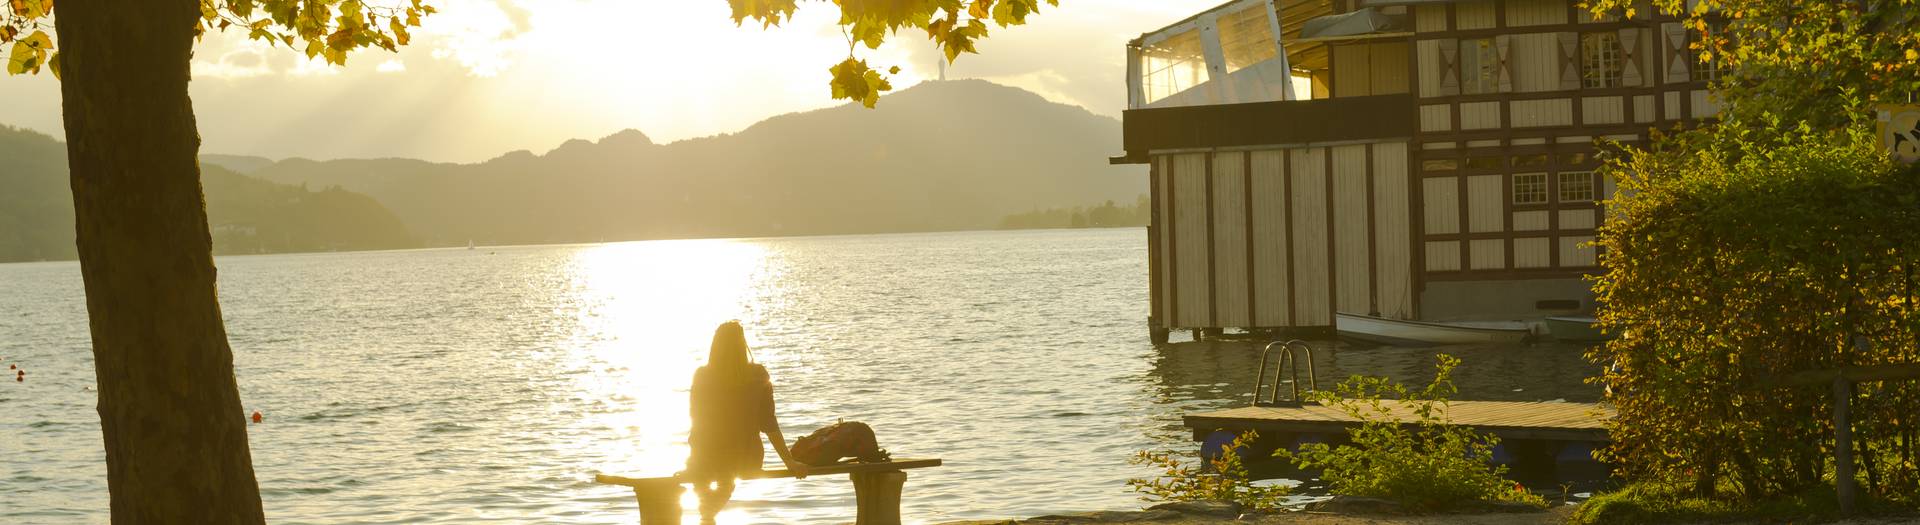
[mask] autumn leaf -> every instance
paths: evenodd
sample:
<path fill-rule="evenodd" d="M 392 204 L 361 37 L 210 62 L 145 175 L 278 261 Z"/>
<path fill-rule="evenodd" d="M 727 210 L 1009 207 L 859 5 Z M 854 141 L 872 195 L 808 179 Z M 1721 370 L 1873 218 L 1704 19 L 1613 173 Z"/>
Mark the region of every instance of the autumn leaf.
<path fill-rule="evenodd" d="M 732 10 L 732 18 L 736 25 L 740 25 L 749 17 L 763 23 L 763 29 L 775 26 L 785 20 L 790 20 L 797 7 L 795 0 L 728 0 Z"/>
<path fill-rule="evenodd" d="M 878 101 L 881 93 L 892 89 L 890 83 L 876 71 L 871 69 L 865 61 L 849 58 L 829 69 L 832 74 L 831 86 L 833 98 L 859 101 L 868 108 L 874 108 Z"/>
<path fill-rule="evenodd" d="M 53 45 L 49 36 L 43 31 L 36 31 L 26 37 L 15 41 L 10 51 L 7 66 L 8 73 L 14 75 L 39 72 L 46 59 L 48 51 L 52 49 Z"/>

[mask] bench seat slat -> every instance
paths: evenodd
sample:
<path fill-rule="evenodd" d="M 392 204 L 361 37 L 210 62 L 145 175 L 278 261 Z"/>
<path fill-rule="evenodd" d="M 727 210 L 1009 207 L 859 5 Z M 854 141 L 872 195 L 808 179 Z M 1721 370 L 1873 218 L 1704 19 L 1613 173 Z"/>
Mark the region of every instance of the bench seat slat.
<path fill-rule="evenodd" d="M 900 458 L 888 462 L 872 463 L 849 463 L 807 468 L 807 476 L 813 476 L 896 471 L 900 470 L 941 466 L 942 462 L 940 458 Z M 645 478 L 633 478 L 603 474 L 596 474 L 595 479 L 596 483 L 628 486 L 649 485 L 671 483 L 677 484 L 683 482 L 678 475 L 672 476 Z M 744 473 L 739 479 L 765 479 L 795 477 L 792 472 L 785 469 L 778 469 Z"/>

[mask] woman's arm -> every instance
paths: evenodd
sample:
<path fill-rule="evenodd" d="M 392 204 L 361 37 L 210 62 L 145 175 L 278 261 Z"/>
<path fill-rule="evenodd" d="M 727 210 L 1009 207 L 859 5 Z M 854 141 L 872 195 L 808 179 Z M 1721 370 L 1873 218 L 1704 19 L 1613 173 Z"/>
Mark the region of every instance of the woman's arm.
<path fill-rule="evenodd" d="M 792 471 L 797 479 L 805 479 L 807 470 L 807 465 L 792 458 L 788 445 L 784 442 L 784 437 L 776 421 L 764 432 L 772 444 L 777 454 L 781 459 L 788 470 Z"/>
<path fill-rule="evenodd" d="M 806 474 L 806 465 L 794 459 L 785 440 L 775 413 L 771 381 L 767 381 L 766 386 L 766 393 L 761 424 L 763 432 L 772 444 L 778 456 L 786 467 L 795 474 L 796 479 L 803 479 Z"/>

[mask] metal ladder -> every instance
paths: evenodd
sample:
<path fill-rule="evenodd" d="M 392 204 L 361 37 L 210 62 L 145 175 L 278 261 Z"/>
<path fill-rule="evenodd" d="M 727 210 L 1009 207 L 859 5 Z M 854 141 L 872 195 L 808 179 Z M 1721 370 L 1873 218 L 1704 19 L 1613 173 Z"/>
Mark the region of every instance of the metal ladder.
<path fill-rule="evenodd" d="M 1270 342 L 1261 352 L 1259 369 L 1253 391 L 1253 406 L 1275 406 L 1298 407 L 1304 404 L 1299 385 L 1299 359 L 1296 355 L 1296 351 L 1304 354 L 1309 384 L 1308 392 L 1318 391 L 1317 380 L 1313 362 L 1312 349 L 1305 341 L 1293 340 Z M 1267 384 L 1265 372 L 1270 355 L 1278 347 L 1281 352 L 1271 384 L 1271 389 L 1265 402 L 1261 400 L 1262 388 Z M 1283 374 L 1290 374 L 1290 380 L 1285 381 L 1291 388 L 1290 398 L 1286 400 L 1279 399 Z"/>

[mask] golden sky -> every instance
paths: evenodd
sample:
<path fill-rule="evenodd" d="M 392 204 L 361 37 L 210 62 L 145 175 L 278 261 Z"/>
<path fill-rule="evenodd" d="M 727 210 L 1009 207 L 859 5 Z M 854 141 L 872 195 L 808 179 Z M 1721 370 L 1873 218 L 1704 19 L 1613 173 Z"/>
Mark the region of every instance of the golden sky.
<path fill-rule="evenodd" d="M 640 129 L 659 143 L 734 131 L 772 115 L 837 105 L 829 96 L 827 67 L 845 57 L 847 43 L 833 22 L 837 13 L 828 2 L 804 2 L 795 21 L 773 30 L 733 26 L 724 0 L 438 0 L 441 14 L 429 17 L 411 45 L 396 55 L 375 49 L 354 54 L 345 69 L 308 61 L 299 53 L 246 40 L 243 33 L 211 34 L 197 47 L 192 90 L 205 152 L 283 157 L 332 158 L 406 157 L 473 163 L 521 148 L 541 154 L 572 138 L 596 139 L 626 128 Z M 949 78 L 978 78 L 1029 89 L 1053 100 L 1117 117 L 1124 104 L 1124 42 L 1217 4 L 1221 0 L 1064 0 L 1021 27 L 1001 29 L 949 69 Z M 0 123 L 61 135 L 58 85 L 46 76 L 0 78 Z M 920 34 L 902 34 L 881 49 L 860 52 L 877 69 L 899 65 L 896 90 L 936 76 L 937 50 Z"/>

